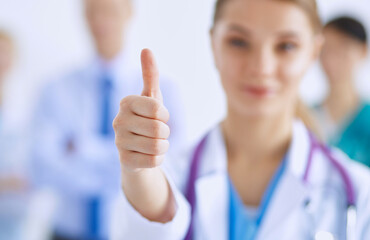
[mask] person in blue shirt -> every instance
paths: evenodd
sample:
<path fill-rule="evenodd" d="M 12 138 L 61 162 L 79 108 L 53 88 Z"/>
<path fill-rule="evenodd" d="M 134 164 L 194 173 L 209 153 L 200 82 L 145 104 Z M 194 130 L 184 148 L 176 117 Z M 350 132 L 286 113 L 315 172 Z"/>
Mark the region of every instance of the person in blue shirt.
<path fill-rule="evenodd" d="M 120 166 L 117 160 L 119 156 L 114 143 L 115 139 L 112 122 L 119 109 L 120 99 L 124 96 L 140 93 L 142 86 L 142 78 L 140 69 L 130 63 L 125 54 L 124 45 L 125 34 L 133 12 L 132 2 L 128 0 L 84 0 L 87 21 L 96 49 L 96 57 L 84 67 L 71 72 L 50 83 L 42 92 L 35 114 L 33 158 L 32 170 L 34 182 L 38 186 L 49 186 L 57 192 L 60 198 L 60 203 L 55 220 L 55 230 L 54 239 L 107 239 L 109 228 L 111 201 L 120 190 Z M 177 98 L 178 92 L 173 83 L 165 79 L 162 87 L 165 101 L 169 104 L 172 117 L 170 123 L 174 129 L 171 136 L 174 142 L 173 149 L 184 139 L 184 128 L 182 124 L 183 119 Z"/>
<path fill-rule="evenodd" d="M 336 146 L 342 150 L 352 158 L 370 167 L 370 104 L 360 96 L 355 86 L 355 81 L 358 70 L 364 62 L 367 56 L 368 45 L 367 44 L 367 34 L 363 25 L 357 20 L 351 17 L 343 16 L 334 19 L 327 23 L 324 29 L 324 35 L 326 40 L 321 57 L 322 66 L 327 77 L 328 83 L 330 88 L 328 96 L 320 106 L 316 107 L 316 112 L 322 131 L 323 137 L 331 144 Z"/>

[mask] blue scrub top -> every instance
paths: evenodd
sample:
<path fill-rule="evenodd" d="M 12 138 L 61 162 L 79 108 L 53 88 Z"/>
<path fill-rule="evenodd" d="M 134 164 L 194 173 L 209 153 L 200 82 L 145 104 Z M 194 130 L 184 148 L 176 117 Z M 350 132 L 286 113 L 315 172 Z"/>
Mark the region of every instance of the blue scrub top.
<path fill-rule="evenodd" d="M 231 179 L 229 177 L 229 203 L 230 201 L 229 210 L 229 240 L 252 240 L 257 236 L 258 230 L 261 224 L 268 209 L 270 202 L 284 172 L 286 167 L 286 156 L 280 166 L 273 177 L 267 189 L 264 194 L 261 204 L 259 207 L 257 217 L 253 218 L 246 213 L 244 204 L 242 202 L 235 188 L 232 183 Z"/>

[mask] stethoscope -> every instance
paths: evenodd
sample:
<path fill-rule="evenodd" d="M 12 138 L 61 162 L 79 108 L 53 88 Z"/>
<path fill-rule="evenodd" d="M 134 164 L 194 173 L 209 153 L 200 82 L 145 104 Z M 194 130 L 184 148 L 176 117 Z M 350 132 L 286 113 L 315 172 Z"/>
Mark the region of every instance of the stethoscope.
<path fill-rule="evenodd" d="M 303 182 L 307 183 L 313 160 L 313 156 L 316 150 L 322 151 L 328 160 L 336 169 L 340 175 L 343 181 L 345 189 L 347 203 L 346 226 L 346 239 L 349 240 L 356 239 L 355 233 L 357 214 L 354 186 L 351 181 L 348 173 L 342 165 L 334 157 L 328 147 L 318 141 L 310 131 L 309 136 L 311 145 L 308 157 L 308 159 L 303 178 Z M 189 228 L 185 240 L 189 240 L 193 239 L 195 207 L 196 203 L 195 182 L 197 178 L 200 167 L 201 156 L 208 138 L 208 133 L 196 147 L 192 157 L 185 195 L 191 207 L 191 218 Z M 329 232 L 320 231 L 315 234 L 314 239 L 334 239 L 334 235 Z"/>

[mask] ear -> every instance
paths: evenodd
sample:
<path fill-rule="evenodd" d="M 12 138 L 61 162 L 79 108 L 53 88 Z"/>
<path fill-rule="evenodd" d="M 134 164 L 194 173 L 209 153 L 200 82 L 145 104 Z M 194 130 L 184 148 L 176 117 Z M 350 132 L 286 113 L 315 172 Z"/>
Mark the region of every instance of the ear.
<path fill-rule="evenodd" d="M 365 44 L 363 44 L 362 56 L 362 60 L 366 61 L 364 60 L 366 60 L 368 56 L 368 52 L 369 50 L 367 45 Z"/>

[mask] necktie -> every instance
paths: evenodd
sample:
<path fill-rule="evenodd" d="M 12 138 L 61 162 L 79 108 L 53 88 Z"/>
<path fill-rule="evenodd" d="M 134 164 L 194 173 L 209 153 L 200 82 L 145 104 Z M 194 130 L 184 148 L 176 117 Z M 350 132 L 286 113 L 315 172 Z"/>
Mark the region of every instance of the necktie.
<path fill-rule="evenodd" d="M 112 136 L 113 134 L 112 121 L 113 123 L 112 104 L 112 98 L 111 100 L 113 87 L 112 78 L 109 72 L 104 72 L 101 77 L 100 83 L 101 93 L 101 118 L 100 116 L 101 122 L 100 131 L 101 135 L 106 136 Z"/>
<path fill-rule="evenodd" d="M 99 114 L 98 119 L 100 119 L 100 135 L 105 137 L 109 137 L 114 136 L 113 132 L 112 123 L 113 119 L 112 108 L 112 101 L 111 97 L 112 95 L 113 85 L 111 75 L 106 71 L 101 74 L 99 83 L 100 91 L 101 106 L 101 110 Z M 100 218 L 101 202 L 101 198 L 97 195 L 91 197 L 88 202 L 88 209 L 89 207 L 88 216 L 88 220 L 89 228 L 88 239 L 92 239 L 95 240 L 100 239 Z"/>

